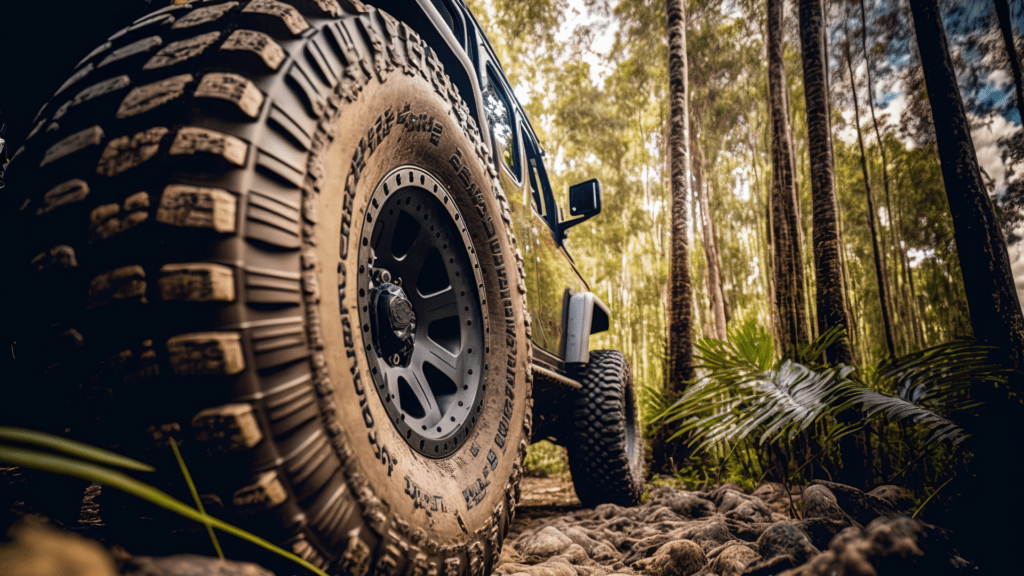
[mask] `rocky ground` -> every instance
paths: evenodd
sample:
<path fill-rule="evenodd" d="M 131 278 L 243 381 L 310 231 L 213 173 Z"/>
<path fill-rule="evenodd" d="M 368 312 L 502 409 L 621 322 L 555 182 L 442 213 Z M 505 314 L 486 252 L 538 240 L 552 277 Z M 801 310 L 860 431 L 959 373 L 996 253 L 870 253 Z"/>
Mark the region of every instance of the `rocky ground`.
<path fill-rule="evenodd" d="M 586 576 L 643 575 L 657 576 L 820 575 L 940 575 L 973 572 L 973 565 L 956 555 L 952 533 L 905 516 L 910 501 L 899 487 L 884 486 L 867 493 L 839 484 L 818 482 L 792 495 L 777 484 L 765 484 L 749 495 L 730 483 L 706 492 L 693 492 L 663 487 L 652 488 L 644 504 L 629 509 L 607 504 L 593 510 L 581 508 L 568 478 L 527 478 L 522 486 L 523 498 L 494 574 L 501 576 Z M 10 529 L 8 543 L 0 543 L 0 576 L 39 576 L 55 574 L 83 576 L 112 576 L 119 573 L 140 576 L 274 576 L 253 564 L 187 555 L 158 558 L 120 556 L 116 561 L 99 543 L 72 532 L 61 532 L 24 520 Z M 87 499 L 83 522 L 96 516 Z"/>
<path fill-rule="evenodd" d="M 692 492 L 663 487 L 652 489 L 643 505 L 629 509 L 607 504 L 591 510 L 578 507 L 567 480 L 528 478 L 524 487 L 524 501 L 500 559 L 496 574 L 514 576 L 597 576 L 640 574 L 655 576 L 818 575 L 957 574 L 974 570 L 972 565 L 955 554 L 951 532 L 907 517 L 910 500 L 898 486 L 883 486 L 867 493 L 842 485 L 820 481 L 795 494 L 790 494 L 778 484 L 765 484 L 749 495 L 730 483 L 706 492 Z"/>

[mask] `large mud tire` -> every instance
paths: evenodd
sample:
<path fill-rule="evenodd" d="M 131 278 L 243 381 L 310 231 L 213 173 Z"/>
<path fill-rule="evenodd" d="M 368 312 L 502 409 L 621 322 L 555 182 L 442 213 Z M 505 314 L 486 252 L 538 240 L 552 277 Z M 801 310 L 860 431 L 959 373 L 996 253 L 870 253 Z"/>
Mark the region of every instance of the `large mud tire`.
<path fill-rule="evenodd" d="M 217 0 L 160 9 L 117 33 L 88 56 L 35 120 L 36 129 L 10 164 L 7 193 L 18 197 L 6 215 L 18 370 L 34 386 L 8 389 L 25 423 L 66 433 L 154 464 L 162 474 L 145 479 L 190 502 L 168 444 L 176 442 L 210 511 L 288 548 L 311 563 L 337 573 L 480 575 L 491 570 L 515 509 L 523 454 L 530 435 L 531 352 L 520 257 L 511 234 L 508 207 L 479 128 L 431 48 L 395 18 L 357 3 L 328 0 Z M 360 315 L 369 288 L 361 250 L 370 234 L 374 194 L 412 185 L 428 196 L 424 211 L 444 209 L 472 277 L 461 280 L 479 303 L 481 349 L 472 351 L 483 371 L 473 379 L 479 390 L 459 397 L 467 424 L 445 438 L 438 423 L 437 446 L 415 444 L 377 376 L 370 329 Z M 111 504 L 104 520 L 129 520 Z"/>
<path fill-rule="evenodd" d="M 569 465 L 577 495 L 584 506 L 593 507 L 606 503 L 624 506 L 639 505 L 644 486 L 644 445 L 640 428 L 631 369 L 627 359 L 618 350 L 596 350 L 590 352 L 590 359 L 577 375 L 583 387 L 575 393 L 573 428 L 568 444 Z"/>

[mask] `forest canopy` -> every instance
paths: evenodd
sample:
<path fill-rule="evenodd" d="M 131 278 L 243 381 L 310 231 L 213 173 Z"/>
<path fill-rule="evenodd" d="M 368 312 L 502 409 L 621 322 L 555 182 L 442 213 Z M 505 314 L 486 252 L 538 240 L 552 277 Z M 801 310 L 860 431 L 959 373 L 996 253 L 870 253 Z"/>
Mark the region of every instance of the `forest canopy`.
<path fill-rule="evenodd" d="M 552 163 L 551 176 L 556 194 L 589 177 L 599 177 L 605 187 L 603 216 L 569 235 L 568 246 L 590 287 L 615 311 L 610 332 L 597 336 L 597 347 L 622 349 L 632 363 L 637 382 L 651 395 L 661 390 L 667 369 L 666 345 L 670 243 L 666 127 L 669 111 L 665 2 L 647 0 L 475 0 L 468 3 L 487 34 Z M 856 91 L 870 182 L 874 188 L 875 221 L 891 311 L 894 351 L 898 356 L 973 333 L 909 7 L 903 2 L 867 0 L 863 19 L 859 2 L 826 2 L 828 70 L 837 200 L 851 343 L 859 364 L 872 365 L 888 356 L 857 138 L 852 94 Z M 693 140 L 690 262 L 696 336 L 721 337 L 712 303 L 715 285 L 721 286 L 727 331 L 751 322 L 771 330 L 773 310 L 768 197 L 773 182 L 764 0 L 697 0 L 686 3 L 690 126 Z M 1022 180 L 1019 145 L 1022 132 L 1011 72 L 991 2 L 942 2 L 944 20 L 987 189 L 1001 211 L 1009 239 L 1013 242 Z M 796 166 L 805 310 L 811 335 L 816 335 L 810 165 L 797 7 L 787 3 L 783 27 L 784 59 Z M 1024 16 L 1018 3 L 1012 18 L 1018 53 L 1024 50 Z M 709 277 L 708 245 L 712 246 L 718 278 Z"/>

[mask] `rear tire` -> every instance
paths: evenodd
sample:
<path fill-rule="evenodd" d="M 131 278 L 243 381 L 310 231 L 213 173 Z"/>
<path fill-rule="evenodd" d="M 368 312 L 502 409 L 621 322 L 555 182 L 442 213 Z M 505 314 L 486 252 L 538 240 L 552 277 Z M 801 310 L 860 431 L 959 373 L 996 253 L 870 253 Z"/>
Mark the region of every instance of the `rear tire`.
<path fill-rule="evenodd" d="M 496 561 L 517 501 L 522 459 L 530 435 L 531 351 L 520 256 L 510 231 L 509 209 L 479 129 L 432 49 L 404 24 L 357 1 L 343 10 L 335 0 L 217 0 L 169 7 L 146 16 L 91 53 L 36 120 L 37 127 L 10 166 L 8 193 L 20 195 L 7 227 L 18 285 L 17 356 L 28 381 L 41 383 L 23 403 L 35 422 L 154 464 L 161 474 L 142 478 L 191 503 L 168 443 L 176 441 L 209 511 L 277 543 L 330 572 L 351 573 L 481 575 Z M 410 306 L 421 319 L 411 353 L 400 361 L 428 372 L 417 406 L 393 380 L 382 379 L 396 346 L 377 332 L 390 307 L 366 316 L 380 283 L 371 271 L 404 255 L 367 252 L 389 198 L 410 198 L 405 212 L 423 234 L 436 234 L 438 259 L 426 253 L 436 293 L 460 293 L 448 313 L 436 312 L 421 284 L 408 280 Z M 175 520 L 131 506 L 124 498 L 111 495 L 100 514 L 110 523 L 143 515 L 166 530 Z M 160 535 L 139 534 L 133 554 Z M 430 328 L 444 319 L 455 329 Z M 422 268 L 403 267 L 412 279 Z"/>
<path fill-rule="evenodd" d="M 596 350 L 590 352 L 590 360 L 577 375 L 583 386 L 576 394 L 573 427 L 568 444 L 569 464 L 577 495 L 584 506 L 593 507 L 606 503 L 628 506 L 639 505 L 644 486 L 644 444 L 639 425 L 631 369 L 627 359 L 618 350 Z"/>

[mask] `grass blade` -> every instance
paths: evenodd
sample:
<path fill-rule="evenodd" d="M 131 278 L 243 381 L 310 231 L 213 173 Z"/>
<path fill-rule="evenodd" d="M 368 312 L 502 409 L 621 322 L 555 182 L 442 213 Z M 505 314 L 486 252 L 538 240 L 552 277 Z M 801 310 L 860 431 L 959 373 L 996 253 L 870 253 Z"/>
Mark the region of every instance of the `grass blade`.
<path fill-rule="evenodd" d="M 281 548 L 262 538 L 190 507 L 158 489 L 135 479 L 122 472 L 105 468 L 94 463 L 77 460 L 27 449 L 0 445 L 0 462 L 47 472 L 74 477 L 117 489 L 175 513 L 186 518 L 202 524 L 208 523 L 218 530 L 230 534 L 289 560 L 299 565 L 318 576 L 329 576 L 325 572 L 298 556 Z"/>
<path fill-rule="evenodd" d="M 0 426 L 0 442 L 34 446 L 46 449 L 77 458 L 120 468 L 144 472 L 151 472 L 156 471 L 153 467 L 133 459 L 77 441 L 38 431 L 28 429 L 6 426 Z"/>
<path fill-rule="evenodd" d="M 197 508 L 199 512 L 205 516 L 206 513 L 194 483 L 183 459 L 180 454 L 177 444 L 173 436 L 169 436 L 169 442 L 173 452 L 188 486 Z M 220 559 L 224 559 L 224 555 L 214 532 L 212 526 L 209 522 L 205 522 L 206 528 L 217 554 Z"/>

